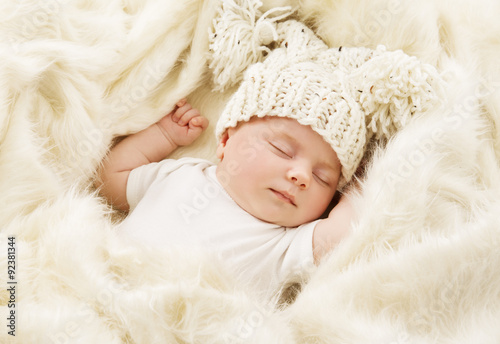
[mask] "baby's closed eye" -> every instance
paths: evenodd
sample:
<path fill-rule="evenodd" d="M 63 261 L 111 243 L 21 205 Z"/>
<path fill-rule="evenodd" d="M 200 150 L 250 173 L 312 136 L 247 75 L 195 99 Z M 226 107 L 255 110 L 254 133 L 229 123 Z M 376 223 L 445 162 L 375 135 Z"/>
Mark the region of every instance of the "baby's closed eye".
<path fill-rule="evenodd" d="M 293 149 L 291 149 L 285 145 L 279 142 L 273 141 L 268 141 L 269 144 L 274 152 L 279 155 L 283 157 L 289 158 L 293 158 L 294 154 L 292 150 Z"/>
<path fill-rule="evenodd" d="M 316 180 L 321 184 L 328 187 L 330 186 L 330 180 L 329 176 L 328 176 L 322 172 L 313 172 L 313 175 Z"/>

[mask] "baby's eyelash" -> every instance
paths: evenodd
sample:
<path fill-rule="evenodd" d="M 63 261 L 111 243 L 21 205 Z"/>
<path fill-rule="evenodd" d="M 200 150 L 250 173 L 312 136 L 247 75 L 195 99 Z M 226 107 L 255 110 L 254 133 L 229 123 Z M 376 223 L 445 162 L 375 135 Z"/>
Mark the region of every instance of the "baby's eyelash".
<path fill-rule="evenodd" d="M 321 182 L 319 183 L 321 183 L 327 186 L 329 186 L 330 185 L 328 181 L 324 178 L 323 178 L 316 174 L 313 175 Z"/>
<path fill-rule="evenodd" d="M 293 156 L 291 154 L 287 152 L 283 149 L 276 145 L 271 142 L 269 142 L 270 145 L 281 154 L 282 154 L 290 158 Z"/>

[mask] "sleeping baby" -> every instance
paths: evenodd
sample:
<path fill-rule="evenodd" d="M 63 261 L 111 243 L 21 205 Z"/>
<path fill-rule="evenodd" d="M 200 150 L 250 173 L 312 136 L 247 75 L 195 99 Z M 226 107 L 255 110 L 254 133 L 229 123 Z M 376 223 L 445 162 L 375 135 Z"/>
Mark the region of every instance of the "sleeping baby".
<path fill-rule="evenodd" d="M 196 158 L 167 159 L 168 155 L 178 147 L 191 144 L 208 126 L 208 120 L 184 100 L 179 101 L 173 111 L 151 126 L 122 140 L 111 150 L 100 171 L 99 191 L 114 207 L 130 212 L 118 228 L 129 239 L 158 248 L 199 246 L 217 253 L 237 274 L 261 291 L 276 291 L 287 281 L 314 266 L 348 234 L 353 216 L 353 209 L 347 197 L 343 196 L 326 218 L 319 218 L 329 206 L 336 191 L 342 189 L 352 178 L 364 154 L 370 138 L 376 136 L 380 123 L 369 125 L 377 110 L 369 95 L 379 91 L 376 84 L 362 84 L 374 80 L 358 75 L 361 66 L 371 61 L 394 62 L 394 55 L 382 49 L 353 48 L 329 49 L 319 40 L 311 42 L 311 33 L 300 24 L 292 24 L 291 31 L 295 41 L 282 42 L 265 60 L 249 67 L 240 86 L 228 102 L 216 125 L 218 164 Z M 384 132 L 390 132 L 389 126 L 404 122 L 411 112 L 391 113 L 397 121 L 384 119 Z M 308 49 L 292 49 L 301 45 Z"/>

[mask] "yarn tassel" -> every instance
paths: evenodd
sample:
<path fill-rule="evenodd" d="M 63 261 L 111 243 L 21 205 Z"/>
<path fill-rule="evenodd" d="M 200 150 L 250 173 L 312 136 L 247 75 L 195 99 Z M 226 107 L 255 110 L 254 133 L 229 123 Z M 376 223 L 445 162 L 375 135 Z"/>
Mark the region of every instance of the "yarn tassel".
<path fill-rule="evenodd" d="M 214 90 L 222 91 L 237 84 L 242 80 L 244 71 L 249 65 L 263 60 L 271 50 L 266 46 L 279 38 L 276 30 L 276 22 L 288 16 L 293 12 L 290 7 L 276 7 L 262 14 L 259 10 L 263 2 L 256 0 L 223 0 L 213 24 L 209 39 L 209 66 L 213 74 Z"/>
<path fill-rule="evenodd" d="M 369 133 L 377 138 L 389 137 L 405 126 L 414 114 L 425 112 L 440 105 L 444 99 L 444 81 L 433 66 L 421 62 L 415 57 L 409 56 L 400 50 L 389 52 L 383 46 L 379 46 L 368 60 L 356 70 L 352 72 L 350 76 L 357 100 L 366 114 L 366 125 Z"/>

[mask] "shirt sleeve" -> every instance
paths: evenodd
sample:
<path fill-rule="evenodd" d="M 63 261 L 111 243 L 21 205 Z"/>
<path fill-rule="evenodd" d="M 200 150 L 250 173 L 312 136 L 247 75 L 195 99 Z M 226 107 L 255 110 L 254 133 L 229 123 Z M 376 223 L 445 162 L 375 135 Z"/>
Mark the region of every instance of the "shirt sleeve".
<path fill-rule="evenodd" d="M 134 169 L 130 173 L 127 182 L 126 193 L 127 201 L 131 210 L 135 208 L 138 203 L 142 198 L 149 187 L 157 177 L 162 165 L 161 163 L 149 163 L 151 164 L 144 165 Z"/>
<path fill-rule="evenodd" d="M 313 252 L 313 235 L 316 224 L 321 220 L 315 220 L 317 221 L 310 222 L 295 228 L 286 229 L 287 233 L 285 234 L 291 236 L 288 247 L 283 257 L 279 275 L 280 274 L 281 280 L 287 280 L 301 276 L 303 276 L 315 268 Z"/>
<path fill-rule="evenodd" d="M 144 196 L 149 187 L 159 178 L 164 178 L 177 169 L 187 164 L 195 164 L 203 162 L 205 161 L 201 159 L 191 158 L 183 158 L 179 159 L 165 159 L 159 162 L 152 163 L 133 169 L 130 173 L 127 181 L 126 192 L 127 201 L 131 210 L 133 210 Z"/>

